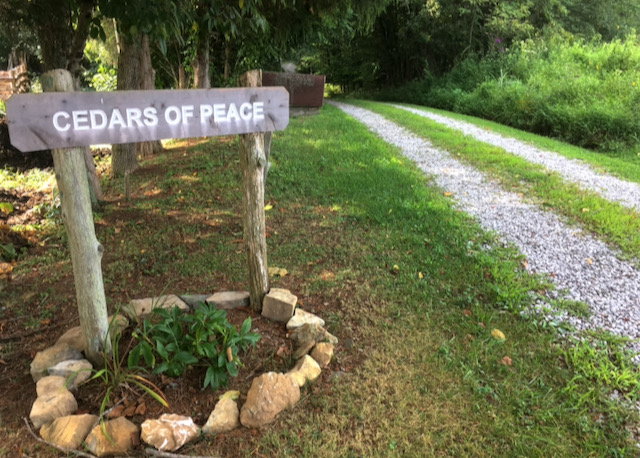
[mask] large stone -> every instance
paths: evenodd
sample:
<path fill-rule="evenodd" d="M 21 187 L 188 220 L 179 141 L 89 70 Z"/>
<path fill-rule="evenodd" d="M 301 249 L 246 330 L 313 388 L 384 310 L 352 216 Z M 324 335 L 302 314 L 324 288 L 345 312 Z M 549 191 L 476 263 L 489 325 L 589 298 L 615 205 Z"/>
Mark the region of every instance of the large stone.
<path fill-rule="evenodd" d="M 293 360 L 297 360 L 308 354 L 315 346 L 315 341 L 309 341 L 305 342 L 302 342 L 300 346 L 296 349 L 292 356 Z"/>
<path fill-rule="evenodd" d="M 35 382 L 48 375 L 48 369 L 62 361 L 73 360 L 79 360 L 84 359 L 83 355 L 77 350 L 65 344 L 58 345 L 55 345 L 37 353 L 30 366 L 30 370 L 32 377 Z"/>
<path fill-rule="evenodd" d="M 288 321 L 286 326 L 287 330 L 294 330 L 306 324 L 317 324 L 321 327 L 325 326 L 325 321 L 321 318 L 316 315 L 299 308 L 297 308 L 293 317 Z"/>
<path fill-rule="evenodd" d="M 314 343 L 323 341 L 327 332 L 326 330 L 316 323 L 311 324 L 305 324 L 295 330 L 291 333 L 290 337 L 294 343 L 298 347 L 305 345 L 310 342 Z"/>
<path fill-rule="evenodd" d="M 300 387 L 304 386 L 308 382 L 312 382 L 316 380 L 322 372 L 321 368 L 315 360 L 310 355 L 306 355 L 302 358 L 301 358 L 293 369 L 287 373 L 296 383 Z"/>
<path fill-rule="evenodd" d="M 80 326 L 76 326 L 68 330 L 60 337 L 56 343 L 56 345 L 65 344 L 81 352 L 85 352 L 86 348 L 86 342 L 84 338 L 84 335 Z M 116 314 L 118 315 L 108 317 L 108 321 L 110 324 L 111 336 L 112 340 L 114 332 L 120 333 L 129 325 L 129 321 L 123 314 Z"/>
<path fill-rule="evenodd" d="M 66 389 L 66 378 L 59 376 L 53 375 L 51 376 L 46 376 L 42 378 L 36 383 L 36 387 L 37 397 L 51 396 L 62 390 Z"/>
<path fill-rule="evenodd" d="M 321 342 L 316 345 L 311 354 L 311 357 L 318 363 L 320 367 L 324 367 L 328 366 L 333 356 L 334 352 L 334 345 L 330 343 L 325 342 Z"/>
<path fill-rule="evenodd" d="M 216 405 L 214 409 L 211 413 L 206 424 L 202 429 L 202 432 L 207 435 L 215 435 L 221 433 L 230 431 L 240 426 L 239 417 L 239 409 L 236 401 L 230 398 L 222 398 Z"/>
<path fill-rule="evenodd" d="M 199 436 L 200 430 L 197 425 L 193 422 L 192 418 L 175 414 L 163 414 L 158 420 L 145 420 L 141 426 L 141 437 L 143 441 L 161 451 L 175 451 L 187 443 Z"/>
<path fill-rule="evenodd" d="M 29 417 L 36 429 L 58 418 L 70 415 L 78 409 L 77 401 L 71 392 L 62 387 L 38 396 L 32 407 Z"/>
<path fill-rule="evenodd" d="M 133 448 L 134 444 L 138 443 L 139 428 L 135 424 L 123 417 L 104 422 L 104 429 L 107 435 L 103 434 L 102 425 L 98 425 L 94 427 L 86 439 L 85 443 L 90 452 L 99 457 L 111 455 L 126 455 L 129 450 Z"/>
<path fill-rule="evenodd" d="M 203 294 L 201 295 L 195 294 L 191 295 L 179 295 L 179 298 L 188 305 L 191 309 L 195 309 L 199 308 L 202 304 L 207 302 L 207 299 L 211 296 L 208 294 Z"/>
<path fill-rule="evenodd" d="M 55 419 L 52 423 L 43 425 L 40 430 L 40 434 L 43 439 L 60 447 L 73 450 L 78 448 L 98 421 L 97 415 L 84 414 L 82 415 L 74 415 L 66 416 Z"/>
<path fill-rule="evenodd" d="M 297 301 L 297 297 L 287 290 L 280 288 L 272 288 L 264 298 L 263 302 L 262 315 L 263 316 L 272 320 L 282 322 L 288 322 L 293 315 Z"/>
<path fill-rule="evenodd" d="M 66 381 L 66 388 L 72 391 L 81 383 L 87 380 L 91 377 L 93 366 L 88 360 L 75 360 L 63 361 L 48 369 L 48 373 L 52 376 L 62 376 Z"/>
<path fill-rule="evenodd" d="M 166 295 L 150 298 L 132 300 L 130 303 L 130 307 L 124 311 L 133 319 L 137 317 L 142 318 L 148 317 L 151 313 L 152 309 L 157 308 L 169 309 L 175 307 L 177 307 L 184 312 L 188 312 L 190 309 L 187 304 L 175 295 Z"/>
<path fill-rule="evenodd" d="M 228 291 L 224 292 L 219 292 L 215 293 L 206 299 L 206 303 L 215 305 L 219 309 L 233 309 L 241 307 L 248 307 L 250 304 L 250 297 L 249 292 L 243 291 Z"/>
<path fill-rule="evenodd" d="M 273 421 L 279 413 L 285 409 L 294 405 L 300 400 L 300 387 L 287 375 L 279 373 L 269 372 L 255 378 L 247 395 L 247 399 L 241 410 L 240 421 L 245 427 L 254 428 L 261 427 Z"/>

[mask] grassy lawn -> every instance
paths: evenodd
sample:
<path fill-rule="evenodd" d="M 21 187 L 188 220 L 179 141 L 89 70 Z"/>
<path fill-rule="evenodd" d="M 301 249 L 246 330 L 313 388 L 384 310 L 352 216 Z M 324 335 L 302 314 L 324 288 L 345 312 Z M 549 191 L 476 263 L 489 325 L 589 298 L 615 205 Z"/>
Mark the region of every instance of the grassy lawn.
<path fill-rule="evenodd" d="M 509 153 L 498 147 L 489 145 L 425 118 L 388 105 L 372 102 L 356 101 L 355 104 L 374 111 L 401 125 L 413 133 L 429 141 L 437 147 L 446 150 L 453 156 L 488 174 L 501 183 L 504 188 L 520 194 L 530 201 L 565 216 L 570 223 L 579 225 L 588 231 L 592 232 L 621 250 L 624 257 L 629 259 L 640 258 L 640 216 L 637 212 L 600 197 L 594 192 L 582 190 L 575 184 L 565 183 L 559 175 Z M 604 168 L 604 164 L 616 164 L 616 169 L 627 170 L 634 180 L 639 181 L 640 175 L 637 164 L 629 163 L 623 158 L 610 158 L 600 155 L 606 159 L 597 166 Z M 560 150 L 573 152 L 570 156 L 586 160 L 593 157 L 596 153 L 591 153 L 565 144 Z M 531 134 L 520 133 L 515 138 L 530 138 Z"/>
<path fill-rule="evenodd" d="M 334 107 L 325 106 L 317 116 L 292 119 L 286 131 L 274 134 L 266 192 L 269 265 L 287 269 L 290 274 L 271 283 L 289 289 L 327 321 L 329 331 L 341 339 L 334 362 L 318 383 L 304 387 L 301 402 L 264 430 L 240 436 L 227 435 L 226 443 L 237 441 L 237 456 L 632 456 L 638 453 L 625 428 L 637 422 L 637 414 L 609 398 L 614 389 L 623 399 L 638 400 L 638 374 L 619 342 L 604 334 L 583 335 L 581 341 L 568 342 L 562 324 L 540 321 L 522 312 L 549 286 L 543 279 L 528 275 L 517 252 L 503 247 L 464 214 L 451 208 L 449 199 L 398 152 Z M 212 138 L 206 142 L 178 142 L 168 152 L 145 162 L 142 170 L 131 176 L 136 197 L 131 203 L 113 204 L 95 218 L 99 238 L 107 248 L 103 266 L 108 300 L 111 307 L 136 297 L 169 290 L 201 293 L 203 285 L 245 288 L 245 260 L 237 240 L 242 238 L 237 142 Z M 27 276 L 37 266 L 41 276 L 70 274 L 62 248 L 17 260 L 16 276 Z M 200 455 L 222 455 L 218 438 L 201 440 L 189 453 Z M 123 194 L 121 181 L 106 182 L 107 196 Z M 43 288 L 55 288 L 55 279 L 44 283 Z M 54 231 L 46 236 L 62 244 Z"/>

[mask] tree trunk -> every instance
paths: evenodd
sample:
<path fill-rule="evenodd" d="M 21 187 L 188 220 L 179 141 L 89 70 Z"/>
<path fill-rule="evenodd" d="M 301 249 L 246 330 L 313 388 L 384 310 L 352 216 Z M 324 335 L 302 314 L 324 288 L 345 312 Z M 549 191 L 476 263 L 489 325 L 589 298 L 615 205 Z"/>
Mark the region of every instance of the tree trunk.
<path fill-rule="evenodd" d="M 200 25 L 197 36 L 196 53 L 192 64 L 194 72 L 194 87 L 196 88 L 209 89 L 211 86 L 209 72 L 210 60 L 209 51 L 210 53 L 209 29 L 204 25 Z"/>
<path fill-rule="evenodd" d="M 141 34 L 129 40 L 121 40 L 120 49 L 118 63 L 117 90 L 135 90 L 140 89 L 140 75 L 142 71 L 141 65 L 140 50 L 142 45 Z M 136 170 L 139 166 L 136 153 L 135 144 L 131 143 L 129 144 L 114 144 L 112 148 L 112 153 L 111 176 L 116 177 L 123 176 Z"/>
<path fill-rule="evenodd" d="M 225 83 L 227 83 L 230 75 L 230 65 L 231 47 L 231 43 L 229 39 L 225 39 L 225 53 L 224 74 L 224 79 Z"/>
<path fill-rule="evenodd" d="M 180 89 L 185 89 L 188 87 L 187 78 L 187 76 L 183 65 L 182 62 L 179 66 L 178 71 L 179 78 L 178 87 Z"/>
<path fill-rule="evenodd" d="M 103 356 L 111 353 L 111 343 L 108 337 L 108 324 L 106 302 L 101 267 L 101 260 L 104 249 L 96 237 L 82 148 L 53 149 L 54 166 L 61 200 L 62 217 L 68 238 L 75 283 L 80 323 L 86 342 L 86 356 L 93 364 L 102 364 Z M 44 92 L 72 92 L 74 86 L 71 74 L 65 70 L 54 70 L 42 76 L 41 80 Z"/>
<path fill-rule="evenodd" d="M 151 60 L 151 54 L 148 36 L 142 33 L 140 42 L 141 44 L 138 55 L 140 62 L 139 85 L 138 89 L 145 90 L 155 90 L 155 71 L 153 68 Z M 163 151 L 160 141 L 150 141 L 148 142 L 140 142 L 136 144 L 136 155 L 143 158 L 148 157 L 155 153 Z"/>
<path fill-rule="evenodd" d="M 244 242 L 248 257 L 250 304 L 253 311 L 261 312 L 263 299 L 269 290 L 268 278 L 264 202 L 264 168 L 266 164 L 263 133 L 241 134 L 240 163 L 242 174 L 243 203 L 244 213 L 243 221 L 244 231 Z M 260 70 L 255 70 L 246 73 L 239 78 L 239 85 L 245 87 L 262 87 L 262 74 Z"/>
<path fill-rule="evenodd" d="M 92 208 L 97 209 L 101 206 L 104 201 L 104 199 L 95 167 L 92 154 L 90 148 L 87 146 L 82 148 L 83 150 L 83 156 L 86 168 L 86 173 L 88 181 L 90 193 Z"/>

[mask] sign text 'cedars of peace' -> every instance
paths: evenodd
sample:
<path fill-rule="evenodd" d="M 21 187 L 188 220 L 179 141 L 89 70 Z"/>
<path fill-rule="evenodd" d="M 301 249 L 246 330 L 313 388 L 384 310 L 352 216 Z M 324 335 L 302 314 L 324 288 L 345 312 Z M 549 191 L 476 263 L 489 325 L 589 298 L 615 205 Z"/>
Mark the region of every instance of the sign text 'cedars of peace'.
<path fill-rule="evenodd" d="M 6 104 L 11 144 L 23 152 L 55 148 L 64 148 L 106 143 L 129 143 L 174 138 L 202 137 L 282 130 L 287 126 L 289 118 L 289 94 L 283 87 L 261 87 L 257 88 L 242 88 L 195 90 L 123 91 L 105 93 L 85 92 L 30 94 L 18 94 L 11 97 Z"/>

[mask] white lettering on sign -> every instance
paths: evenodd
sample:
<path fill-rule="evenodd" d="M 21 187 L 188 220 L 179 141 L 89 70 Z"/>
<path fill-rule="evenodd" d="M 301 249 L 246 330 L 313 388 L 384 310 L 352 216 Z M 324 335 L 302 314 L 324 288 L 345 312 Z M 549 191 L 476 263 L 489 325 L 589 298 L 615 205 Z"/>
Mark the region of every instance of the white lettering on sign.
<path fill-rule="evenodd" d="M 53 126 L 58 132 L 92 130 L 155 127 L 159 124 L 158 111 L 153 107 L 147 107 L 143 109 L 137 108 L 114 109 L 109 113 L 99 109 L 86 110 L 58 111 L 52 117 Z M 164 110 L 163 119 L 170 126 L 187 125 L 198 115 L 201 123 L 208 123 L 213 118 L 213 123 L 250 122 L 264 121 L 264 102 L 247 103 L 240 104 L 239 109 L 235 103 L 223 104 L 203 104 L 198 107 L 191 105 L 178 106 L 174 105 L 169 106 Z"/>

